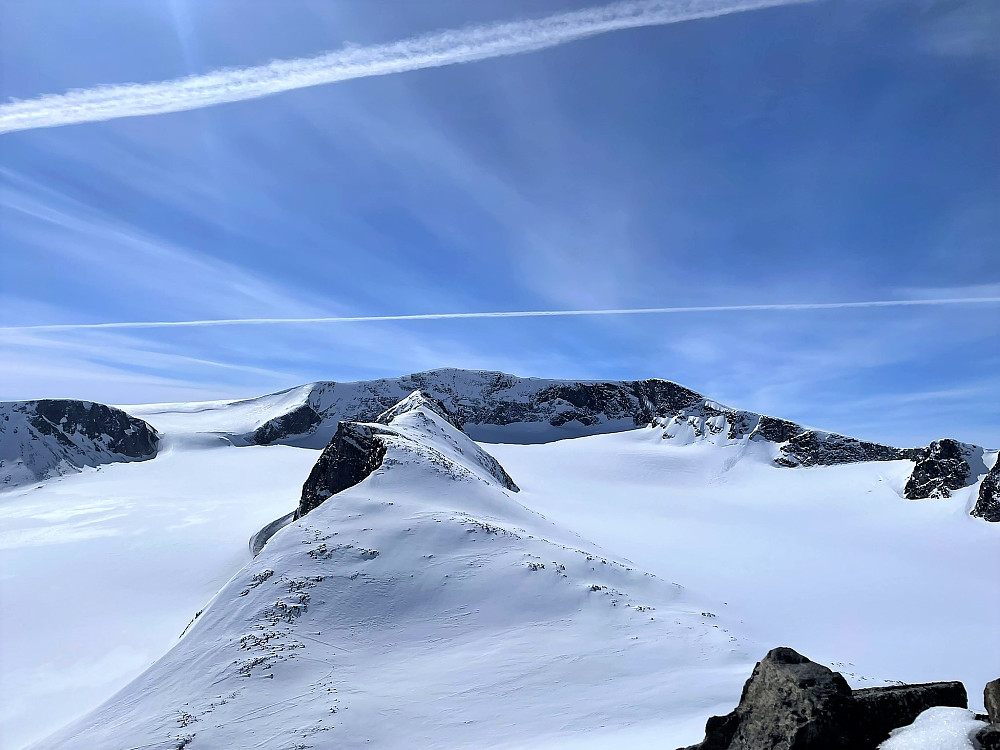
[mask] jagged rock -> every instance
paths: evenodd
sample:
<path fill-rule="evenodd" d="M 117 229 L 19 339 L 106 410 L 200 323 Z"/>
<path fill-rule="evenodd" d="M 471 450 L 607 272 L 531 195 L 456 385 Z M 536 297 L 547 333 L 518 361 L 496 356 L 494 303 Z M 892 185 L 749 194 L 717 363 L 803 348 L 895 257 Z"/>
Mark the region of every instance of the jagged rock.
<path fill-rule="evenodd" d="M 1000 750 L 1000 724 L 994 723 L 980 729 L 975 736 L 981 750 Z"/>
<path fill-rule="evenodd" d="M 952 439 L 942 439 L 931 443 L 918 458 L 904 489 L 904 496 L 908 499 L 920 499 L 949 497 L 952 491 L 968 486 L 971 469 L 962 444 Z"/>
<path fill-rule="evenodd" d="M 889 737 L 892 730 L 912 724 L 923 711 L 936 706 L 968 707 L 968 699 L 964 685 L 960 682 L 940 682 L 934 683 L 868 688 L 852 691 L 856 707 L 861 747 L 875 748 Z"/>
<path fill-rule="evenodd" d="M 743 690 L 738 707 L 725 717 L 711 717 L 707 723 L 705 741 L 687 750 L 838 750 L 858 750 L 852 691 L 840 674 L 813 662 L 789 648 L 774 648 L 755 667 Z"/>
<path fill-rule="evenodd" d="M 1000 456 L 980 485 L 977 502 L 971 514 L 990 522 L 1000 522 Z"/>
<path fill-rule="evenodd" d="M 851 690 L 842 675 L 813 662 L 789 648 L 776 648 L 757 664 L 744 687 L 738 707 L 728 715 L 712 717 L 706 722 L 706 740 L 685 750 L 874 750 L 889 737 L 891 731 L 910 724 L 926 709 L 937 706 L 967 707 L 966 690 L 960 681 Z"/>
<path fill-rule="evenodd" d="M 116 408 L 92 402 L 68 399 L 45 399 L 41 400 L 0 403 L 0 486 L 11 487 L 102 464 L 151 459 L 157 454 L 158 436 L 150 425 Z"/>
<path fill-rule="evenodd" d="M 984 703 L 990 723 L 995 724 L 1000 724 L 1000 678 L 990 682 L 985 686 L 984 693 Z"/>
<path fill-rule="evenodd" d="M 377 435 L 372 425 L 349 422 L 342 422 L 330 444 L 321 454 L 304 485 L 299 505 L 295 513 L 295 519 L 301 518 L 334 494 L 357 484 L 365 479 L 380 466 L 385 455 L 386 445 Z"/>

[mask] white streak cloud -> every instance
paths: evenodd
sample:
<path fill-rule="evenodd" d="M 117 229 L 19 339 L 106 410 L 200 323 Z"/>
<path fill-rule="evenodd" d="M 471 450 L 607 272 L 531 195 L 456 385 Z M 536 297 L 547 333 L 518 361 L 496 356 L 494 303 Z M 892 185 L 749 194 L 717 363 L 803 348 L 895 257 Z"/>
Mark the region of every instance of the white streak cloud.
<path fill-rule="evenodd" d="M 649 314 L 677 314 L 770 311 L 808 311 L 846 309 L 960 305 L 987 305 L 1000 304 L 1000 297 L 982 297 L 976 298 L 887 300 L 879 301 L 703 306 L 576 310 L 506 311 L 369 316 L 290 318 L 253 318 L 168 321 L 143 321 L 12 326 L 0 327 L 0 334 L 24 331 L 61 331 L 115 329 L 143 329 L 259 325 L 300 325 L 433 320 L 601 316 Z"/>
<path fill-rule="evenodd" d="M 802 2 L 809 0 L 628 0 L 607 5 L 532 19 L 447 30 L 380 45 L 350 46 L 313 57 L 274 61 L 262 66 L 224 69 L 205 74 L 154 83 L 110 85 L 0 104 L 0 133 L 182 111 L 267 96 L 296 89 L 361 78 L 469 62 L 536 51 L 593 36 L 619 30 L 668 24 Z"/>

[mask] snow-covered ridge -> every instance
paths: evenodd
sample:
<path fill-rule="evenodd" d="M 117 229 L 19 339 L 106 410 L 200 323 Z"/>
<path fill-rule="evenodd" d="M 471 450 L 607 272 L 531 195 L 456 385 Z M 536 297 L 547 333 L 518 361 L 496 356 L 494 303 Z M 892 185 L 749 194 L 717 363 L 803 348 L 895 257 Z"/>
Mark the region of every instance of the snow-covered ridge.
<path fill-rule="evenodd" d="M 583 381 L 524 378 L 499 372 L 445 368 L 395 378 L 343 383 L 323 381 L 248 400 L 182 405 L 174 411 L 169 404 L 129 408 L 169 434 L 175 425 L 222 437 L 236 445 L 284 444 L 321 450 L 332 441 L 341 422 L 371 423 L 415 392 L 434 402 L 449 420 L 478 442 L 528 444 L 649 427 L 661 430 L 664 439 L 680 445 L 708 443 L 732 449 L 737 456 L 750 453 L 781 467 L 829 466 L 856 462 L 909 460 L 917 464 L 904 496 L 910 499 L 942 497 L 959 488 L 974 485 L 985 477 L 997 453 L 947 439 L 936 441 L 926 448 L 898 448 L 812 428 L 783 419 L 729 407 L 678 384 L 659 379 L 628 381 Z M 976 514 L 990 519 L 997 513 L 983 512 Z"/>
<path fill-rule="evenodd" d="M 0 489 L 7 489 L 108 463 L 153 459 L 157 452 L 158 436 L 149 425 L 119 409 L 87 401 L 64 399 L 45 399 L 29 401 L 0 402 Z"/>
<path fill-rule="evenodd" d="M 100 708 L 36 746 L 40 748 L 99 747 L 464 747 L 522 747 L 657 716 L 689 712 L 692 687 L 707 706 L 719 702 L 751 662 L 744 645 L 720 607 L 611 556 L 518 503 L 512 489 L 496 473 L 499 464 L 435 409 L 433 402 L 413 394 L 388 417 L 388 424 L 365 423 L 386 451 L 376 469 L 273 535 L 259 555 L 233 578 L 194 621 L 176 647 Z M 314 480 L 322 490 L 325 475 Z"/>

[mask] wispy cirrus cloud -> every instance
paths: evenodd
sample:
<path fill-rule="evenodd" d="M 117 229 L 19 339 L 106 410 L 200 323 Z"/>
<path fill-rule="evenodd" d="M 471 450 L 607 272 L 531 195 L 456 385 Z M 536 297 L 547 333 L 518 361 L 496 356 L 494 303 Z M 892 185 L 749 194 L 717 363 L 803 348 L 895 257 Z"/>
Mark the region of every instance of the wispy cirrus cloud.
<path fill-rule="evenodd" d="M 267 96 L 287 91 L 360 78 L 385 75 L 527 53 L 618 30 L 668 24 L 808 1 L 804 0 L 631 0 L 533 19 L 447 30 L 381 45 L 351 46 L 313 57 L 274 61 L 264 65 L 215 71 L 211 73 L 155 83 L 110 85 L 0 104 L 0 133 L 189 110 Z"/>
<path fill-rule="evenodd" d="M 767 304 L 662 307 L 616 309 L 507 311 L 498 311 L 366 316 L 314 317 L 304 318 L 243 318 L 163 321 L 121 321 L 117 322 L 12 326 L 0 327 L 0 332 L 23 331 L 58 331 L 116 329 L 197 328 L 220 326 L 265 325 L 295 325 L 471 319 L 637 315 L 646 314 L 678 314 L 732 312 L 788 312 L 818 310 L 953 305 L 1000 305 L 1000 297 L 985 297 L 908 299 L 817 303 Z"/>

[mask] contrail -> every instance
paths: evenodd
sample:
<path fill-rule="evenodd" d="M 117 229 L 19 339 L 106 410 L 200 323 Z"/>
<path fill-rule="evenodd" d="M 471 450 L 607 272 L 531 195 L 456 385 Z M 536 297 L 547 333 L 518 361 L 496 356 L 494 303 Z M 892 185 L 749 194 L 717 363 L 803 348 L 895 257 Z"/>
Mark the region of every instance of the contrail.
<path fill-rule="evenodd" d="M 271 95 L 289 90 L 343 81 L 526 53 L 617 30 L 669 24 L 782 5 L 794 4 L 810 0 L 630 0 L 534 19 L 446 30 L 380 45 L 351 46 L 312 57 L 274 61 L 262 66 L 223 69 L 206 74 L 153 83 L 110 85 L 0 104 L 0 133 L 182 111 Z"/>
<path fill-rule="evenodd" d="M 0 333 L 119 329 L 139 329 L 257 325 L 295 325 L 434 320 L 505 318 L 595 316 L 769 311 L 794 311 L 921 306 L 1000 304 L 1000 297 L 983 297 L 977 298 L 889 300 L 849 302 L 701 306 L 581 310 L 503 311 L 370 316 L 291 318 L 253 318 L 168 321 L 142 321 L 13 326 L 0 327 Z"/>

